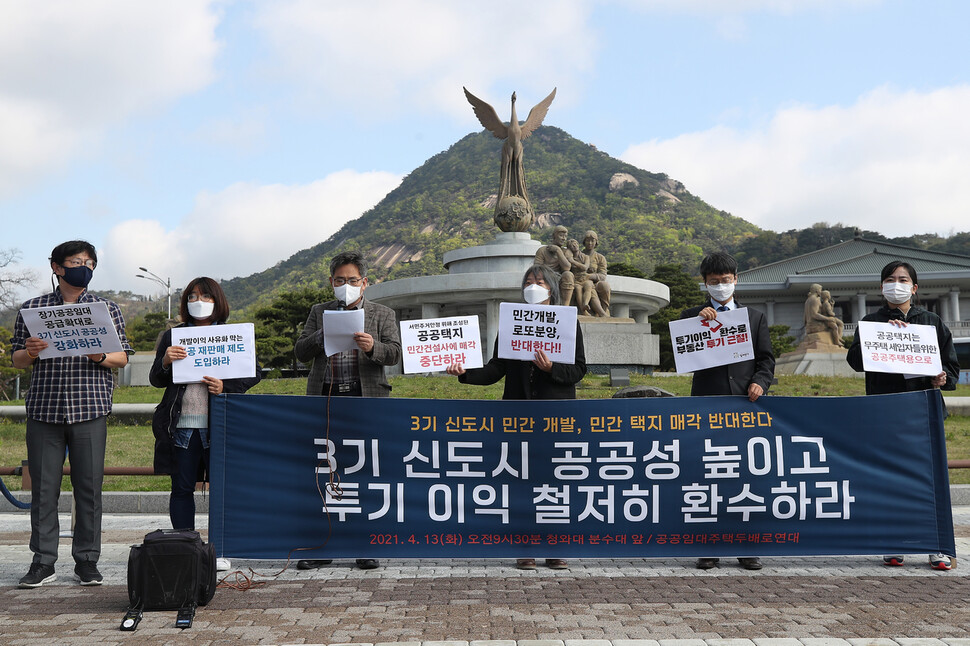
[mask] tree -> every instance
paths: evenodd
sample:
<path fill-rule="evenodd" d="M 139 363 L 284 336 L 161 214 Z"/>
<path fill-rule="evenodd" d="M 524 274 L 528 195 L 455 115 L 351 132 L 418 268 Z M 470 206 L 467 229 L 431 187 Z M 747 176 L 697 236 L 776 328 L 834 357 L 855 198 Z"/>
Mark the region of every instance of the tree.
<path fill-rule="evenodd" d="M 678 319 L 683 310 L 703 303 L 706 295 L 699 288 L 699 281 L 685 272 L 678 264 L 666 264 L 657 266 L 651 279 L 667 285 L 670 291 L 670 305 L 651 317 L 652 331 L 660 337 L 660 371 L 673 371 L 675 367 L 668 322 Z"/>
<path fill-rule="evenodd" d="M 776 359 L 781 355 L 795 350 L 795 338 L 789 335 L 790 326 L 778 324 L 780 325 L 773 325 L 769 327 L 769 332 L 773 353 Z"/>
<path fill-rule="evenodd" d="M 131 323 L 126 326 L 126 335 L 132 348 L 137 351 L 149 351 L 154 349 L 160 334 L 170 326 L 166 312 L 154 312 L 134 319 Z"/>
<path fill-rule="evenodd" d="M 34 283 L 35 275 L 31 270 L 15 268 L 21 252 L 16 249 L 0 249 L 0 309 L 15 308 L 20 305 L 18 297 L 19 290 L 28 287 Z"/>
<path fill-rule="evenodd" d="M 303 287 L 297 290 L 280 292 L 268 306 L 257 309 L 253 314 L 257 322 L 255 334 L 261 362 L 263 366 L 271 368 L 282 368 L 289 367 L 296 370 L 297 364 L 294 352 L 295 343 L 303 329 L 311 308 L 316 304 L 334 299 L 333 290 L 329 287 L 321 288 Z"/>

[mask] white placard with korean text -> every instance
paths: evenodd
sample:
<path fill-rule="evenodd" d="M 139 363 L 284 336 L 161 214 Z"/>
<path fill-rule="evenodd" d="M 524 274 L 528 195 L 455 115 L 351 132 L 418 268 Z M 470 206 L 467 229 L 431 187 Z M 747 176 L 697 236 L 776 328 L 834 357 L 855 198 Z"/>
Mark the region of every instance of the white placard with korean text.
<path fill-rule="evenodd" d="M 717 313 L 717 319 L 707 320 L 697 316 L 691 318 L 671 321 L 669 325 L 676 368 L 678 374 L 755 359 L 747 307 Z"/>
<path fill-rule="evenodd" d="M 112 319 L 106 301 L 87 302 L 19 310 L 30 335 L 48 342 L 48 347 L 41 351 L 39 357 L 43 359 L 58 357 L 106 353 L 122 351 L 123 347 Z"/>
<path fill-rule="evenodd" d="M 188 357 L 172 362 L 173 383 L 199 383 L 205 375 L 223 380 L 237 378 L 254 377 L 256 369 L 254 327 L 252 323 L 218 325 L 177 327 L 172 329 L 172 345 L 182 346 L 187 350 Z"/>
<path fill-rule="evenodd" d="M 466 368 L 478 368 L 483 366 L 478 315 L 405 321 L 400 322 L 404 374 L 408 374 L 444 371 L 450 364 L 459 364 Z"/>
<path fill-rule="evenodd" d="M 943 372 L 938 343 L 936 328 L 930 325 L 917 325 L 911 324 L 905 327 L 898 327 L 889 323 L 866 321 L 859 321 L 857 331 L 860 338 L 864 370 L 878 372 L 903 374 L 908 377 L 923 376 L 934 376 Z"/>
<path fill-rule="evenodd" d="M 575 364 L 575 356 L 577 308 L 569 306 L 534 305 L 528 304 L 500 303 L 498 342 L 498 358 L 532 361 L 537 351 L 542 349 L 552 362 L 564 364 Z"/>

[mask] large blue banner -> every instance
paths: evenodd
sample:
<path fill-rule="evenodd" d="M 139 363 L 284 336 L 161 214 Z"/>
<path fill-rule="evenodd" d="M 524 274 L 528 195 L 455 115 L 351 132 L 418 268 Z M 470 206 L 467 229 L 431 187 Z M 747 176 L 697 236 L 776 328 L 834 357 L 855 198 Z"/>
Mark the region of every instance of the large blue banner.
<path fill-rule="evenodd" d="M 550 401 L 425 400 L 251 395 L 223 395 L 212 399 L 210 538 L 222 556 L 281 560 L 302 547 L 296 558 L 429 557 L 603 557 L 827 555 L 955 552 L 944 439 L 942 397 L 937 390 L 892 395 L 845 398 L 762 397 L 755 404 L 742 397 L 664 398 Z"/>

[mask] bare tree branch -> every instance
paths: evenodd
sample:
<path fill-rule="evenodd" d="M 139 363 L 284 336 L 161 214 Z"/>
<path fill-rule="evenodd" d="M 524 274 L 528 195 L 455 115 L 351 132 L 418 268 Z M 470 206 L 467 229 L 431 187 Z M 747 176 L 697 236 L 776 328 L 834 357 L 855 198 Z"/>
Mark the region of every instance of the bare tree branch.
<path fill-rule="evenodd" d="M 30 270 L 16 267 L 21 253 L 16 249 L 0 249 L 0 309 L 14 308 L 20 305 L 18 293 L 20 289 L 31 286 L 35 280 L 35 274 Z"/>

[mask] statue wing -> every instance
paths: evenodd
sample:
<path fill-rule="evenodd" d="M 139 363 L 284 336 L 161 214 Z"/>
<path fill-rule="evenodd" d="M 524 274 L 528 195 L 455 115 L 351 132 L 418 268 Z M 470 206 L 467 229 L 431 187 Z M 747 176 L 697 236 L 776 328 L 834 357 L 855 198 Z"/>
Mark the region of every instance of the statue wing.
<path fill-rule="evenodd" d="M 534 130 L 540 126 L 548 111 L 549 107 L 556 95 L 556 87 L 551 93 L 531 110 L 526 121 L 521 127 L 520 139 L 524 139 L 530 136 Z"/>
<path fill-rule="evenodd" d="M 471 94 L 467 89 L 463 87 L 466 98 L 473 108 L 473 110 L 480 123 L 497 138 L 504 139 L 508 137 L 508 129 L 498 116 L 494 108 L 489 104 Z"/>

